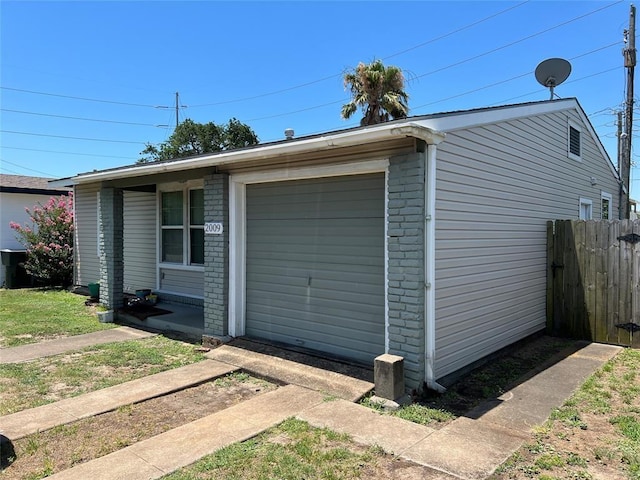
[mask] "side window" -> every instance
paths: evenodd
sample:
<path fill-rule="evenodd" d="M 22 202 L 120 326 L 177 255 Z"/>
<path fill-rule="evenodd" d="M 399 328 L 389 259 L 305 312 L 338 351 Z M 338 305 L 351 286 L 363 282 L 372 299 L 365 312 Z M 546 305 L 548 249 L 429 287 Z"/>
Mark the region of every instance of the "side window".
<path fill-rule="evenodd" d="M 582 154 L 581 130 L 579 126 L 573 122 L 569 121 L 568 126 L 568 143 L 567 147 L 568 157 L 581 162 L 582 157 L 581 152 Z"/>
<path fill-rule="evenodd" d="M 601 192 L 601 219 L 606 220 L 612 219 L 612 195 L 605 192 Z"/>
<path fill-rule="evenodd" d="M 579 215 L 579 220 L 592 220 L 592 201 L 588 199 L 580 198 Z"/>

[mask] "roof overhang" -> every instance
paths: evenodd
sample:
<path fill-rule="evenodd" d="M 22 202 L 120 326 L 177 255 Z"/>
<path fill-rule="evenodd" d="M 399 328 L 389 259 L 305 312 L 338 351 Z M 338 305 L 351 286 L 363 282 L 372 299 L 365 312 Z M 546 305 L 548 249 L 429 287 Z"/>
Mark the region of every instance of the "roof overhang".
<path fill-rule="evenodd" d="M 413 137 L 433 146 L 443 141 L 445 134 L 414 121 L 409 121 L 404 123 L 398 122 L 337 132 L 329 134 L 279 142 L 246 149 L 234 150 L 172 161 L 141 164 L 115 169 L 84 173 L 70 178 L 60 179 L 50 183 L 54 185 L 67 186 L 137 177 L 227 165 L 255 160 L 261 161 L 288 155 L 327 151 L 403 137 Z"/>

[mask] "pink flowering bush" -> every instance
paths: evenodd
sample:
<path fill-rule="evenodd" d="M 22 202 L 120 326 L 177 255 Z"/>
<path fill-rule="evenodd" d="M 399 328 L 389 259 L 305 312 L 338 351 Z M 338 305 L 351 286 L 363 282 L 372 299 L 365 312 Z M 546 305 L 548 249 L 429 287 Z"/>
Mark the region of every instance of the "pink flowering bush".
<path fill-rule="evenodd" d="M 25 265 L 27 272 L 43 284 L 53 286 L 69 286 L 73 280 L 73 233 L 74 229 L 73 210 L 73 198 L 71 194 L 67 196 L 53 197 L 44 205 L 38 204 L 31 209 L 25 208 L 31 220 L 30 224 L 21 225 L 14 222 L 10 222 L 10 227 L 16 231 L 18 239 L 27 249 L 27 261 Z"/>

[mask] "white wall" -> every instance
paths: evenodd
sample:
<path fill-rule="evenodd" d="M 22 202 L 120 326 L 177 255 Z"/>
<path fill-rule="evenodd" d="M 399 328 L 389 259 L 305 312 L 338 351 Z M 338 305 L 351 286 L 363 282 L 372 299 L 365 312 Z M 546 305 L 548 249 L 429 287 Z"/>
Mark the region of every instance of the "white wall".
<path fill-rule="evenodd" d="M 25 249 L 16 238 L 16 232 L 10 228 L 10 222 L 15 222 L 23 225 L 30 222 L 29 216 L 25 210 L 26 207 L 31 208 L 39 204 L 46 204 L 53 195 L 41 195 L 10 193 L 4 192 L 0 194 L 0 249 Z M 0 285 L 3 285 L 5 280 L 5 267 L 0 265 Z"/>

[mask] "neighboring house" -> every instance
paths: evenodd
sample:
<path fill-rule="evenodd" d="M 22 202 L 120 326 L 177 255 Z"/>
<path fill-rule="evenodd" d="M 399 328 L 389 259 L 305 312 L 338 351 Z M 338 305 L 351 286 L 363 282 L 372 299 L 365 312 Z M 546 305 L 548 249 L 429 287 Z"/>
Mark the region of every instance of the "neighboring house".
<path fill-rule="evenodd" d="M 204 335 L 220 337 L 245 335 L 306 348 L 368 364 L 385 351 L 405 357 L 405 383 L 412 388 L 440 388 L 438 383 L 483 357 L 545 328 L 546 221 L 556 219 L 618 217 L 618 175 L 578 102 L 573 98 L 423 116 L 197 157 L 81 174 L 59 182 L 74 186 L 76 198 L 76 283 L 85 285 L 100 278 L 103 301 L 115 308 L 122 304 L 122 292 L 151 287 L 163 297 L 204 305 Z"/>
<path fill-rule="evenodd" d="M 68 188 L 59 188 L 50 186 L 48 182 L 53 179 L 47 178 L 4 174 L 0 174 L 0 249 L 21 250 L 26 249 L 17 239 L 15 231 L 10 228 L 10 223 L 15 222 L 23 225 L 31 219 L 24 208 L 32 209 L 35 205 L 47 203 L 52 196 L 66 195 L 70 192 Z M 0 286 L 5 284 L 5 267 L 0 265 Z"/>

